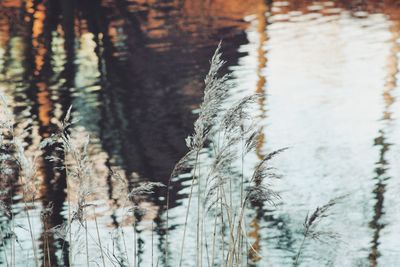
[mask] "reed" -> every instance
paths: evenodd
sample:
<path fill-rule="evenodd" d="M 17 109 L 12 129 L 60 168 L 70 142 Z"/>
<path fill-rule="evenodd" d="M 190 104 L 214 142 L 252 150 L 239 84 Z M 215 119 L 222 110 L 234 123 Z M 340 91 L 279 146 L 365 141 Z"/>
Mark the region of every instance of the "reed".
<path fill-rule="evenodd" d="M 223 63 L 220 43 L 211 61 L 210 70 L 205 80 L 205 88 L 203 101 L 199 109 L 199 115 L 194 124 L 194 133 L 185 140 L 190 151 L 176 164 L 171 177 L 178 176 L 181 170 L 192 169 L 192 181 L 190 187 L 181 244 L 179 260 L 179 266 L 183 265 L 186 232 L 192 199 L 197 198 L 197 212 L 196 225 L 189 228 L 196 228 L 196 267 L 208 266 L 247 266 L 249 261 L 244 259 L 250 249 L 252 253 L 257 253 L 248 240 L 245 217 L 251 207 L 250 203 L 259 202 L 275 206 L 276 201 L 280 200 L 280 196 L 273 188 L 273 182 L 281 177 L 271 165 L 270 161 L 288 148 L 283 148 L 273 151 L 265 156 L 257 163 L 252 172 L 244 172 L 244 163 L 250 154 L 255 153 L 257 144 L 260 140 L 260 133 L 253 118 L 251 108 L 262 96 L 255 94 L 248 95 L 231 104 L 228 98 L 228 93 L 230 89 L 229 75 L 219 76 Z M 306 232 L 305 239 L 312 237 L 314 240 L 318 235 L 328 238 L 334 236 L 322 231 L 315 232 L 315 221 L 310 221 Z M 326 215 L 326 210 L 336 203 L 337 199 L 317 209 L 315 216 L 322 218 Z M 305 245 L 304 239 L 294 262 L 298 262 Z M 204 225 L 207 220 L 207 229 L 212 229 L 211 238 L 205 230 Z M 235 191 L 238 187 L 240 192 L 238 198 Z M 203 153 L 208 156 L 202 158 Z M 197 187 L 196 194 L 193 187 Z"/>
<path fill-rule="evenodd" d="M 268 165 L 270 159 L 286 149 L 278 150 L 267 155 L 255 168 L 251 175 L 245 174 L 243 168 L 244 162 L 249 154 L 254 151 L 260 136 L 251 115 L 251 105 L 259 99 L 260 95 L 249 95 L 227 107 L 227 98 L 230 87 L 229 75 L 219 76 L 224 63 L 219 45 L 211 61 L 210 70 L 205 80 L 205 88 L 203 101 L 200 106 L 198 119 L 194 122 L 194 133 L 185 140 L 190 151 L 177 163 L 171 177 L 177 176 L 181 170 L 192 169 L 192 176 L 181 244 L 179 266 L 182 266 L 186 239 L 186 232 L 192 199 L 197 197 L 196 244 L 196 266 L 204 266 L 204 260 L 208 265 L 238 266 L 242 255 L 246 254 L 242 242 L 248 242 L 245 227 L 244 217 L 251 201 L 265 201 L 273 204 L 279 197 L 278 193 L 271 189 L 271 178 L 278 177 Z M 214 223 L 211 241 L 204 229 L 205 220 L 209 217 Z M 234 185 L 239 185 L 240 191 L 240 199 L 235 199 Z M 207 160 L 201 161 L 201 154 L 207 154 Z M 211 255 L 211 261 L 208 243 L 212 244 Z M 197 195 L 194 194 L 194 187 L 197 187 Z M 227 244 L 225 244 L 225 236 L 227 236 Z M 217 252 L 219 242 L 220 253 Z M 238 173 L 237 166 L 241 166 Z"/>
<path fill-rule="evenodd" d="M 335 240 L 339 238 L 339 236 L 336 232 L 330 231 L 321 230 L 319 226 L 320 222 L 326 217 L 329 216 L 329 213 L 332 208 L 346 196 L 341 196 L 330 200 L 328 203 L 320 207 L 317 207 L 311 215 L 307 215 L 303 224 L 303 238 L 294 259 L 294 265 L 297 266 L 300 264 L 301 256 L 304 250 L 307 240 L 313 240 L 322 242 L 326 242 L 331 240 Z"/>
<path fill-rule="evenodd" d="M 0 139 L 2 149 L 9 152 L 11 156 L 10 160 L 13 161 L 18 173 L 18 177 L 22 186 L 22 199 L 24 206 L 24 210 L 27 220 L 34 258 L 35 266 L 39 267 L 39 260 L 37 244 L 29 210 L 33 207 L 35 207 L 35 197 L 37 193 L 36 157 L 29 157 L 25 152 L 22 141 L 14 131 L 12 114 L 7 105 L 7 101 L 3 95 L 0 95 L 0 102 L 2 109 L 1 131 L 2 135 Z M 1 172 L 7 173 L 8 169 L 1 169 Z"/>

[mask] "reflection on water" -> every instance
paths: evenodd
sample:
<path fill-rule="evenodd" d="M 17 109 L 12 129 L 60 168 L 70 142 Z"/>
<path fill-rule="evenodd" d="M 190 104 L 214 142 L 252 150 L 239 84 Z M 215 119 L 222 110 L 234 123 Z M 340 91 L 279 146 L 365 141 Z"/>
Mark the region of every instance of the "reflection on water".
<path fill-rule="evenodd" d="M 398 41 L 400 37 L 400 21 L 395 21 L 389 29 L 392 35 L 390 42 L 392 46 L 388 58 L 387 70 L 388 72 L 383 94 L 384 102 L 384 108 L 382 118 L 383 125 L 379 131 L 379 136 L 374 141 L 374 145 L 379 147 L 379 159 L 376 163 L 375 175 L 376 184 L 373 191 L 376 201 L 374 208 L 374 214 L 370 226 L 373 230 L 373 237 L 371 251 L 369 255 L 370 263 L 371 266 L 378 266 L 378 259 L 381 253 L 379 249 L 380 239 L 380 233 L 385 226 L 385 222 L 382 222 L 384 214 L 385 192 L 386 192 L 387 180 L 391 178 L 387 172 L 390 168 L 390 164 L 386 158 L 388 151 L 392 145 L 387 139 L 386 135 L 392 126 L 393 116 L 392 106 L 395 102 L 394 92 L 397 87 L 397 76 L 399 73 L 399 65 L 398 54 L 400 51 L 400 46 Z"/>
<path fill-rule="evenodd" d="M 0 89 L 8 96 L 16 121 L 15 129 L 23 139 L 28 153 L 39 156 L 40 187 L 34 212 L 35 238 L 40 239 L 43 265 L 68 266 L 68 246 L 58 237 L 45 231 L 66 221 L 66 174 L 59 162 L 43 160 L 50 156 L 65 157 L 54 147 L 48 147 L 39 154 L 36 149 L 41 141 L 55 131 L 71 104 L 74 119 L 79 119 L 74 135 L 78 140 L 89 134 L 92 140 L 89 149 L 96 171 L 96 198 L 99 205 L 114 207 L 95 210 L 104 239 L 121 224 L 128 228 L 132 221 L 122 220 L 123 192 L 111 178 L 111 172 L 117 172 L 131 185 L 139 179 L 166 182 L 175 162 L 187 151 L 183 140 L 191 131 L 194 118 L 193 112 L 201 101 L 203 77 L 207 71 L 210 56 L 219 40 L 224 39 L 223 49 L 235 86 L 230 97 L 237 98 L 250 92 L 262 93 L 255 116 L 262 131 L 254 161 L 273 149 L 290 145 L 292 149 L 276 160 L 276 165 L 286 176 L 279 184 L 283 200 L 276 208 L 253 202 L 253 214 L 248 215 L 250 241 L 254 249 L 249 251 L 249 264 L 256 266 L 290 266 L 301 237 L 299 231 L 306 212 L 335 196 L 350 193 L 349 201 L 324 225 L 339 232 L 344 240 L 333 247 L 310 244 L 303 262 L 304 266 L 395 266 L 400 260 L 398 229 L 400 207 L 397 198 L 399 185 L 399 117 L 398 83 L 400 28 L 400 8 L 396 1 L 289 1 L 255 0 L 246 1 L 110 0 L 101 1 L 33 0 L 27 1 L 5 0 L 0 2 Z M 136 226 L 140 254 L 139 264 L 150 267 L 150 259 L 164 265 L 165 235 L 165 190 L 159 190 L 141 204 L 151 211 Z M 26 226 L 21 200 L 21 187 L 12 175 L 1 180 L 2 199 L 15 214 L 13 218 L 4 213 L 0 221 L 3 230 L 15 223 Z M 182 224 L 178 215 L 184 211 L 186 182 L 178 179 L 173 181 L 171 196 L 171 231 L 179 235 Z M 40 211 L 51 203 L 54 207 L 45 225 L 40 224 Z M 18 230 L 22 247 L 29 248 L 30 241 L 25 230 Z M 14 258 L 19 266 L 26 265 L 32 255 Z M 14 240 L 9 236 L 5 239 L 8 247 Z"/>

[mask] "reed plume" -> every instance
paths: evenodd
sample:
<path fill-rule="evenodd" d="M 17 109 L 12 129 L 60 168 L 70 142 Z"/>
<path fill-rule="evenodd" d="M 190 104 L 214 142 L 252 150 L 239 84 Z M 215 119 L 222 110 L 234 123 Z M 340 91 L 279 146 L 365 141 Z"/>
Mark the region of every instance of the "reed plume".
<path fill-rule="evenodd" d="M 346 196 L 341 196 L 332 199 L 326 204 L 320 207 L 317 207 L 311 215 L 307 214 L 304 221 L 303 226 L 303 238 L 296 255 L 294 261 L 295 266 L 298 266 L 300 262 L 300 257 L 303 252 L 305 245 L 308 240 L 314 240 L 322 242 L 326 242 L 330 240 L 337 239 L 340 237 L 336 232 L 320 230 L 319 227 L 320 222 L 325 218 L 329 216 L 329 213 L 332 208 Z"/>

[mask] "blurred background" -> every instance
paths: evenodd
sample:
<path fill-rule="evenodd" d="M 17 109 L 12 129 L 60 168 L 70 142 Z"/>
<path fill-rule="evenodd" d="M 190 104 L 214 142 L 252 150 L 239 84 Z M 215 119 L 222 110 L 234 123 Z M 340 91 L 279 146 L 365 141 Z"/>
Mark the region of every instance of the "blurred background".
<path fill-rule="evenodd" d="M 252 229 L 247 229 L 253 245 L 260 255 L 251 257 L 249 266 L 291 266 L 301 235 L 301 227 L 306 214 L 336 195 L 350 195 L 326 221 L 324 226 L 338 231 L 342 239 L 334 244 L 311 244 L 305 254 L 304 266 L 397 266 L 400 262 L 400 166 L 400 104 L 399 100 L 400 2 L 396 0 L 280 1 L 264 0 L 0 0 L 0 89 L 7 97 L 16 121 L 15 129 L 22 136 L 27 152 L 36 155 L 39 143 L 57 129 L 57 121 L 62 120 L 71 104 L 73 118 L 79 119 L 73 136 L 78 139 L 90 135 L 89 153 L 96 170 L 96 200 L 99 206 L 96 215 L 102 235 L 106 236 L 120 226 L 128 226 L 133 222 L 120 220 L 121 192 L 113 184 L 109 170 L 119 173 L 124 179 L 167 182 L 176 161 L 186 153 L 185 137 L 192 132 L 195 112 L 202 100 L 203 84 L 212 54 L 221 39 L 223 56 L 227 63 L 223 72 L 231 73 L 234 86 L 229 93 L 232 97 L 256 92 L 262 94 L 254 116 L 262 128 L 263 137 L 257 147 L 257 157 L 286 146 L 291 148 L 273 162 L 284 177 L 276 186 L 283 198 L 277 207 L 258 205 L 248 217 Z M 66 220 L 65 172 L 57 170 L 56 163 L 42 160 L 53 153 L 50 148 L 37 155 L 40 186 L 37 206 L 32 207 L 36 238 L 40 241 L 46 235 L 40 222 L 40 211 L 52 201 L 54 207 L 48 223 L 56 227 Z M 164 267 L 165 227 L 162 222 L 165 215 L 165 189 L 160 189 L 142 203 L 150 212 L 139 223 L 139 266 L 150 266 L 150 259 Z M 16 213 L 15 222 L 21 225 L 19 241 L 21 247 L 30 248 L 30 237 L 23 228 L 25 224 L 20 185 L 17 180 L 1 179 L 4 202 Z M 171 192 L 171 233 L 180 233 L 183 222 L 179 215 L 185 210 L 187 179 L 174 179 Z M 54 267 L 67 265 L 68 256 L 61 252 L 62 242 L 53 235 L 49 244 Z M 20 254 L 18 266 L 30 266 L 32 255 Z M 0 218 L 0 227 L 7 228 L 11 221 L 4 213 Z M 5 261 L 0 252 L 0 265 Z"/>

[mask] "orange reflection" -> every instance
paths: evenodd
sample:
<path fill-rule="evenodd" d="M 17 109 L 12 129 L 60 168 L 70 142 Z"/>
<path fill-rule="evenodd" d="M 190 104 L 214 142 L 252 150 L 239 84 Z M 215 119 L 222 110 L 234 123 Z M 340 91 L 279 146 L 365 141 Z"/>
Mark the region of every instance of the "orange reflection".
<path fill-rule="evenodd" d="M 254 218 L 251 222 L 249 226 L 254 229 L 252 230 L 254 231 L 249 232 L 248 235 L 251 239 L 252 238 L 256 240 L 254 241 L 249 249 L 248 254 L 249 259 L 253 262 L 257 262 L 261 260 L 260 251 L 261 247 L 260 246 L 260 238 L 261 240 L 260 233 L 260 227 L 259 222 L 257 218 Z"/>
<path fill-rule="evenodd" d="M 21 4 L 22 0 L 5 0 L 1 2 L 0 6 L 4 7 L 5 8 L 17 8 L 21 6 Z"/>
<path fill-rule="evenodd" d="M 52 102 L 50 98 L 50 94 L 48 88 L 44 82 L 38 82 L 37 85 L 39 91 L 37 95 L 38 99 L 39 107 L 39 119 L 42 125 L 45 126 L 49 126 L 50 122 L 50 113 L 53 109 Z"/>
<path fill-rule="evenodd" d="M 2 48 L 4 49 L 6 45 L 9 40 L 10 36 L 9 33 L 10 29 L 10 25 L 8 19 L 4 18 L 5 17 L 0 17 L 0 48 Z"/>
<path fill-rule="evenodd" d="M 389 29 L 392 35 L 390 42 L 393 44 L 390 50 L 390 54 L 388 58 L 388 62 L 387 66 L 388 74 L 386 79 L 385 88 L 383 95 L 386 108 L 384 114 L 384 120 L 391 120 L 391 113 L 389 109 L 391 105 L 395 102 L 396 98 L 393 94 L 393 90 L 395 90 L 397 86 L 397 77 L 396 77 L 399 72 L 398 63 L 398 59 L 397 55 L 400 51 L 400 45 L 397 43 L 400 38 L 400 21 L 395 21 Z"/>
<path fill-rule="evenodd" d="M 43 3 L 39 3 L 33 15 L 34 21 L 33 20 L 32 33 L 32 44 L 35 49 L 36 53 L 35 58 L 35 75 L 39 74 L 44 62 L 44 57 L 46 53 L 46 49 L 40 44 L 38 39 L 39 37 L 43 32 L 43 26 L 46 15 L 45 11 L 45 7 Z"/>
<path fill-rule="evenodd" d="M 258 11 L 256 16 L 257 20 L 257 31 L 259 38 L 259 42 L 257 50 L 258 59 L 257 74 L 258 79 L 256 87 L 256 93 L 262 95 L 259 99 L 260 116 L 261 120 L 266 118 L 266 112 L 265 107 L 266 103 L 266 93 L 265 91 L 267 82 L 264 72 L 267 66 L 267 57 L 265 48 L 265 44 L 268 42 L 267 25 L 268 23 L 267 18 L 269 11 L 268 7 L 265 3 L 258 5 Z M 265 156 L 263 150 L 265 142 L 265 137 L 262 126 L 260 131 L 260 135 L 256 147 L 256 154 L 261 161 Z"/>
<path fill-rule="evenodd" d="M 35 12 L 34 7 L 34 5 L 33 0 L 27 0 L 25 3 L 25 10 L 26 14 L 30 14 L 29 15 L 34 13 Z M 25 21 L 29 22 L 31 20 L 30 16 L 25 16 Z"/>

